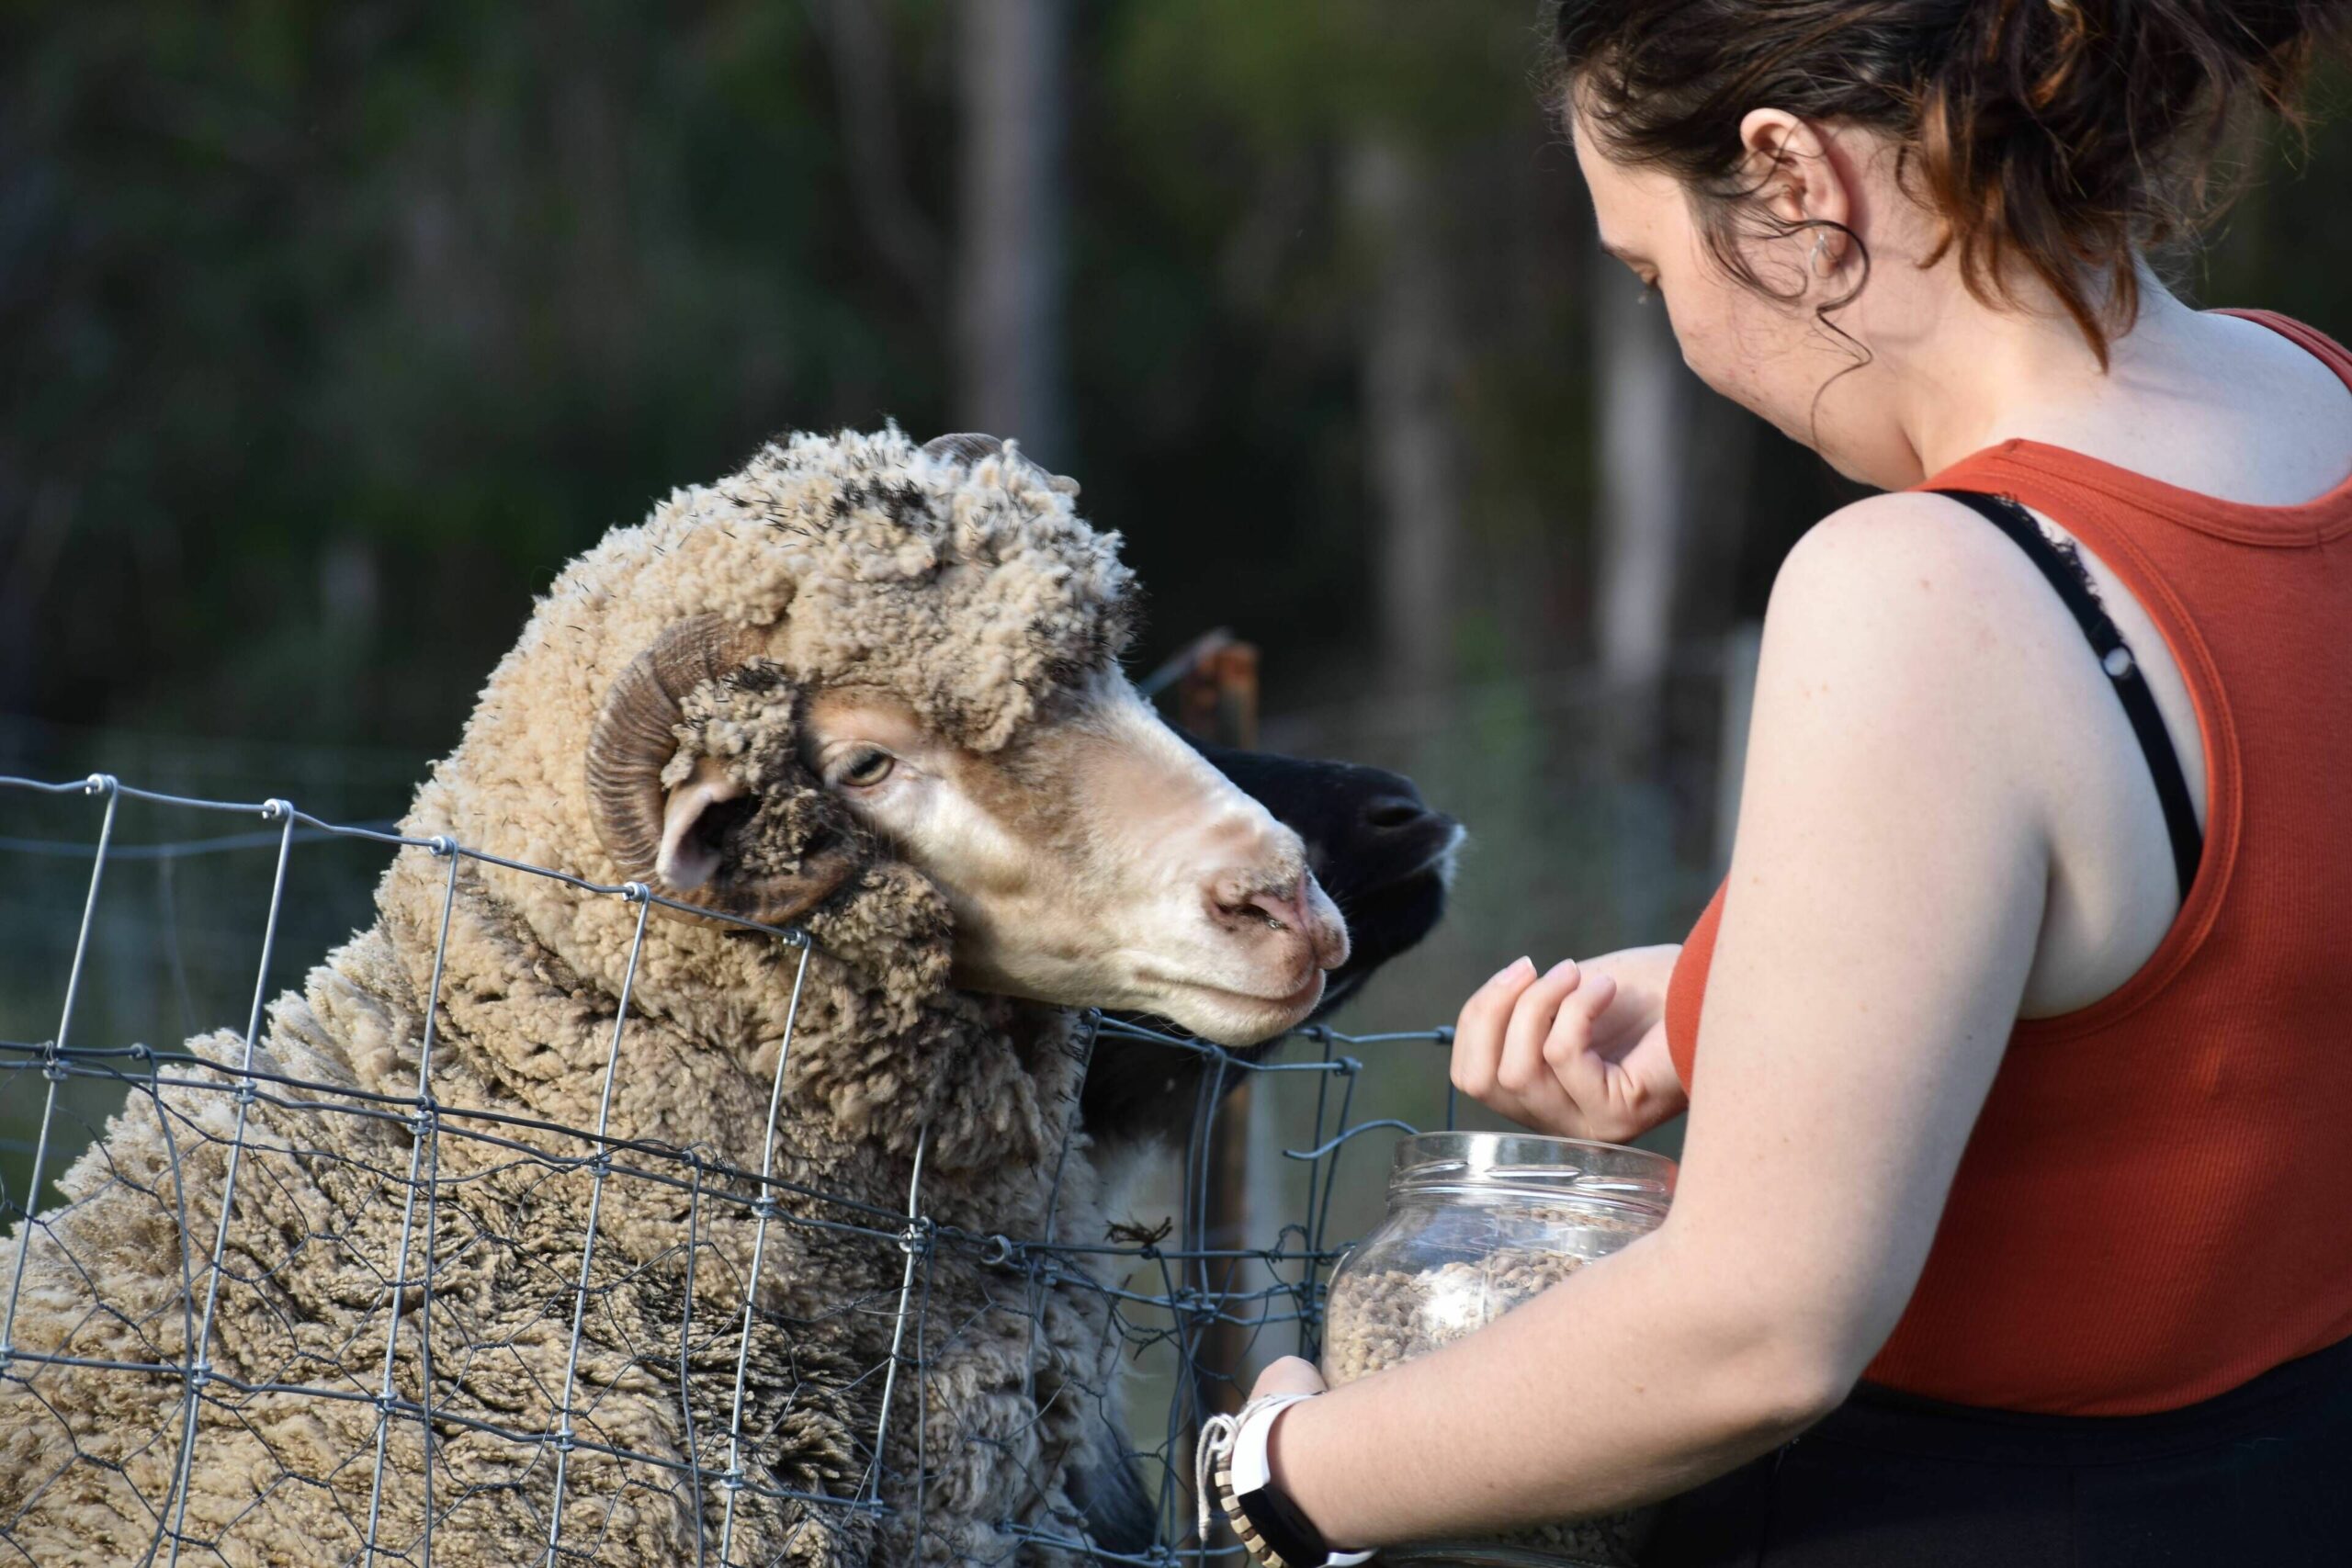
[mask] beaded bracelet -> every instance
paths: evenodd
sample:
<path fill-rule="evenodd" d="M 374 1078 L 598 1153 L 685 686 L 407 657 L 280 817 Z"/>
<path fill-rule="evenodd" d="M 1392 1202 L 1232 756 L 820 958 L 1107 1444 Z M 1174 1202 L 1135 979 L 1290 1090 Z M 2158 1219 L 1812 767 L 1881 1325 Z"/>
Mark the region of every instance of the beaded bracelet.
<path fill-rule="evenodd" d="M 1251 1562 L 1262 1568 L 1352 1568 L 1370 1560 L 1371 1551 L 1338 1552 L 1331 1551 L 1311 1521 L 1272 1485 L 1266 1450 L 1272 1420 L 1283 1408 L 1313 1395 L 1296 1393 L 1263 1396 L 1249 1403 L 1238 1416 L 1216 1416 L 1204 1423 L 1195 1456 L 1195 1483 L 1201 1539 L 1207 1540 L 1212 1500 L 1228 1523 Z"/>

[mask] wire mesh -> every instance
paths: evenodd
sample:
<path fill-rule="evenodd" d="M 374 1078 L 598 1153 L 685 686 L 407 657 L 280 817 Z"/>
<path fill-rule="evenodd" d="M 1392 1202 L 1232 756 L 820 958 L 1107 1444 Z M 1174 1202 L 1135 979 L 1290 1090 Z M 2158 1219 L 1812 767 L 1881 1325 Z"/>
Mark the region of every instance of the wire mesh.
<path fill-rule="evenodd" d="M 797 950 L 757 1168 L 611 1129 L 615 1085 L 664 1067 L 632 1053 L 631 994 L 658 895 L 493 856 L 455 841 L 322 820 L 280 799 L 242 804 L 144 791 L 103 774 L 63 784 L 0 777 L 0 800 L 73 799 L 91 808 L 87 838 L 10 840 L 52 856 L 75 843 L 90 868 L 55 1018 L 0 1021 L 6 1103 L 40 1111 L 28 1167 L 0 1189 L 6 1298 L 0 1309 L 0 1558 L 54 1562 L 631 1562 L 683 1528 L 695 1563 L 1093 1561 L 1152 1564 L 1241 1561 L 1238 1545 L 1195 1536 L 1188 1484 L 1191 1434 L 1205 1413 L 1238 1405 L 1250 1369 L 1279 1353 L 1317 1353 L 1340 1161 L 1359 1141 L 1412 1128 L 1355 1111 L 1367 1062 L 1447 1038 L 1443 1030 L 1355 1036 L 1316 1026 L 1263 1056 L 1091 1013 L 1069 1039 L 1080 1067 L 1104 1038 L 1202 1060 L 1197 1103 L 1179 1108 L 1181 1182 L 1169 1223 L 1075 1234 L 1065 1221 L 1064 1183 L 1089 1158 L 1074 1087 L 1062 1100 L 1043 1220 L 1025 1234 L 951 1218 L 922 1134 L 905 1166 L 903 1197 L 830 1187 L 823 1160 L 782 1145 L 777 1130 L 811 947 L 801 932 L 696 910 Z M 445 1073 L 436 1048 L 452 913 L 467 865 L 491 864 L 634 907 L 634 933 L 605 1039 L 595 1125 L 560 1124 Z M 265 1029 L 297 849 L 335 840 L 428 856 L 447 866 L 411 1093 L 362 1090 Z M 109 865 L 232 852 L 274 859 L 244 1025 L 162 1048 L 78 1029 Z M 1303 1198 L 1261 1245 L 1209 1246 L 1211 1144 L 1232 1085 L 1290 1083 L 1309 1135 L 1281 1156 L 1304 1174 Z M 119 809 L 136 801 L 168 825 L 194 817 L 257 818 L 268 831 L 122 843 Z M 1102 1497 L 1140 1498 L 1148 1535 L 1106 1529 Z M 974 1392 L 975 1367 L 1017 1364 L 1016 1385 Z M 972 1481 L 1010 1465 L 1028 1479 L 1009 1495 Z M 1425 1051 L 1396 1070 L 1442 1071 Z"/>

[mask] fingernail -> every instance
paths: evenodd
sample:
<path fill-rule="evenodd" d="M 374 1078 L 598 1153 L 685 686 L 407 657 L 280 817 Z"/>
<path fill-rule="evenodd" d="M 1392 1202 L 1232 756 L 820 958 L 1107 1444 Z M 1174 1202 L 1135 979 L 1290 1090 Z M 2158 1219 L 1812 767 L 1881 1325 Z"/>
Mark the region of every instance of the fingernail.
<path fill-rule="evenodd" d="M 1487 984 L 1491 985 L 1499 983 L 1523 967 L 1532 968 L 1531 958 L 1521 956 L 1497 972 Z"/>
<path fill-rule="evenodd" d="M 1564 959 L 1553 966 L 1546 974 L 1545 978 L 1550 978 L 1575 968 L 1577 963 L 1572 959 Z"/>

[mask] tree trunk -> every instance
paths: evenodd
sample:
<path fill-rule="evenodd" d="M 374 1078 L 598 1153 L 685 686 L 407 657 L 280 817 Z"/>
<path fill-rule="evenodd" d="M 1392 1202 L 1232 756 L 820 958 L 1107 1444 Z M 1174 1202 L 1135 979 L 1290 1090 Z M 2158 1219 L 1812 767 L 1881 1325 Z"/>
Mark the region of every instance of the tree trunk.
<path fill-rule="evenodd" d="M 927 319 L 936 323 L 944 319 L 940 297 L 944 276 L 940 235 L 918 205 L 906 184 L 888 16 L 871 0 L 820 0 L 810 12 L 831 62 L 837 101 L 839 137 L 852 197 L 877 254 L 920 302 Z"/>
<path fill-rule="evenodd" d="M 1066 0 L 961 0 L 956 14 L 963 130 L 960 164 L 960 230 L 956 272 L 956 378 L 954 415 L 956 425 L 1014 439 L 1048 465 L 1069 460 L 1063 328 L 1065 194 L 1062 164 L 1068 103 Z"/>
<path fill-rule="evenodd" d="M 1595 734 L 1614 783 L 1590 808 L 1609 814 L 1608 853 L 1598 871 L 1611 908 L 1628 930 L 1657 930 L 1667 917 L 1669 880 L 1658 873 L 1675 863 L 1679 833 L 1670 785 L 1668 671 L 1678 639 L 1678 584 L 1684 558 L 1693 547 L 1691 465 L 1698 387 L 1683 364 L 1663 304 L 1640 301 L 1631 278 L 1611 266 L 1591 281 L 1598 460 L 1595 624 L 1604 705 Z"/>
<path fill-rule="evenodd" d="M 1375 581 L 1377 621 L 1387 689 L 1419 695 L 1442 688 L 1453 671 L 1454 570 L 1460 533 L 1459 457 L 1451 387 L 1456 356 L 1444 243 L 1431 219 L 1442 208 L 1426 159 L 1390 134 L 1373 130 L 1357 141 L 1350 152 L 1346 183 L 1372 265 L 1363 359 L 1366 475 L 1376 517 Z"/>
<path fill-rule="evenodd" d="M 1690 531 L 1690 434 L 1697 389 L 1684 366 L 1662 303 L 1638 301 L 1631 281 L 1610 270 L 1596 277 L 1592 290 L 1599 430 L 1598 559 L 1596 620 L 1600 670 L 1612 694 L 1630 694 L 1637 704 L 1663 675 L 1672 653 L 1679 559 Z"/>

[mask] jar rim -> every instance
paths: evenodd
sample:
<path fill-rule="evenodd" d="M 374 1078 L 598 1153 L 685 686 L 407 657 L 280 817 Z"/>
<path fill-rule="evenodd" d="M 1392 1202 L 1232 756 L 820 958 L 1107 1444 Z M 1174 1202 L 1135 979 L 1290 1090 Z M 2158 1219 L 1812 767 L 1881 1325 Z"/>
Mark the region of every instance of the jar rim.
<path fill-rule="evenodd" d="M 1389 1186 L 1395 1193 L 1448 1189 L 1480 1190 L 1514 1189 L 1552 1195 L 1571 1191 L 1613 1201 L 1663 1206 L 1670 1201 L 1677 1175 L 1677 1162 L 1663 1155 L 1626 1145 L 1531 1133 L 1452 1131 L 1408 1135 L 1396 1141 Z"/>

